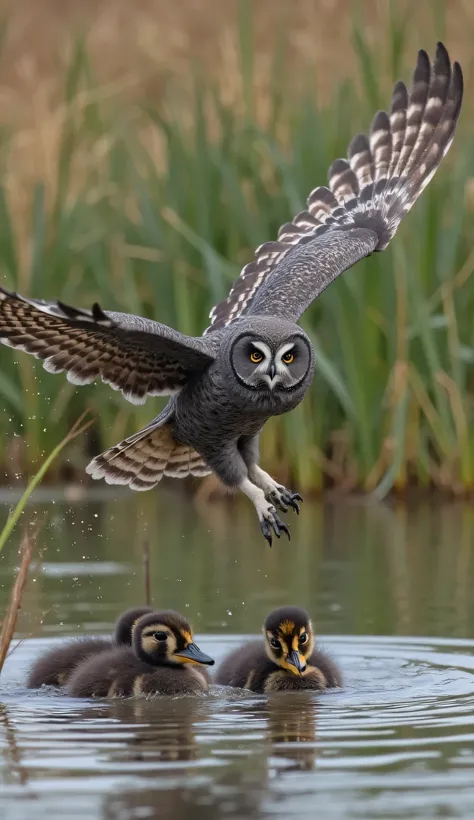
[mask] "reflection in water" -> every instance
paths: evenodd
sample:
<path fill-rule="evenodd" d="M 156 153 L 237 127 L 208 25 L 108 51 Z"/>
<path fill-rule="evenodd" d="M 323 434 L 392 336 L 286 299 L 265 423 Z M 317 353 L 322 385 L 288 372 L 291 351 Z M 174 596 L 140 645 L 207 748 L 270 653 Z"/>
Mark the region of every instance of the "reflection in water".
<path fill-rule="evenodd" d="M 13 820 L 64 820 L 66 806 L 78 820 L 132 820 L 157 816 L 164 820 L 314 817 L 315 805 L 333 816 L 369 820 L 454 816 L 468 820 L 474 816 L 474 642 L 462 639 L 474 638 L 474 507 L 459 503 L 410 507 L 360 503 L 306 504 L 300 519 L 292 518 L 292 545 L 277 541 L 271 551 L 261 544 L 253 514 L 243 502 L 196 508 L 188 498 L 162 490 L 158 493 L 124 494 L 118 501 L 48 506 L 49 524 L 42 530 L 47 566 L 32 574 L 22 610 L 20 630 L 43 638 L 24 641 L 8 660 L 0 682 L 0 750 L 0 816 Z M 177 608 L 189 617 L 199 635 L 199 644 L 218 661 L 249 633 L 256 634 L 271 608 L 287 603 L 301 604 L 311 613 L 314 627 L 344 671 L 344 690 L 319 696 L 306 693 L 261 697 L 213 687 L 208 697 L 195 698 L 93 702 L 70 700 L 60 693 L 25 691 L 25 669 L 50 636 L 109 632 L 119 611 L 143 601 L 142 538 L 151 541 L 151 590 L 155 606 Z M 0 557 L 0 612 L 6 600 L 16 556 L 13 548 Z M 40 627 L 41 613 L 47 611 L 44 627 Z M 416 638 L 412 635 L 442 636 L 446 638 Z"/>
<path fill-rule="evenodd" d="M 316 764 L 316 738 L 317 702 L 315 696 L 304 693 L 296 693 L 289 695 L 275 693 L 269 697 L 265 706 L 268 725 L 268 736 L 271 744 L 269 754 L 279 758 L 278 768 L 288 771 L 299 770 L 312 770 Z"/>
<path fill-rule="evenodd" d="M 127 736 L 119 751 L 112 750 L 106 757 L 106 765 L 117 764 L 122 771 L 132 771 L 139 763 L 140 783 L 135 782 L 131 788 L 120 788 L 102 803 L 103 820 L 138 817 L 158 817 L 168 820 L 209 819 L 225 816 L 257 818 L 263 792 L 267 782 L 266 768 L 267 761 L 262 742 L 262 752 L 257 758 L 237 755 L 216 768 L 212 780 L 208 773 L 200 776 L 199 769 L 211 765 L 213 746 L 208 743 L 205 724 L 213 723 L 213 710 L 219 713 L 219 701 L 209 698 L 180 698 L 117 702 L 94 713 L 94 718 L 107 717 L 119 720 L 121 728 L 127 726 Z M 196 742 L 199 731 L 203 732 L 201 743 Z M 233 756 L 234 746 L 231 742 L 229 750 Z M 199 756 L 200 766 L 195 765 Z"/>
<path fill-rule="evenodd" d="M 127 737 L 120 749 L 110 751 L 108 762 L 116 764 L 127 770 L 131 764 L 140 764 L 141 783 L 128 790 L 121 788 L 103 801 L 102 814 L 104 820 L 116 820 L 123 818 L 158 816 L 164 820 L 189 818 L 190 808 L 196 818 L 211 816 L 204 805 L 202 814 L 199 810 L 199 789 L 189 789 L 187 784 L 194 776 L 193 766 L 182 765 L 196 760 L 198 756 L 195 727 L 203 720 L 202 705 L 199 698 L 182 698 L 173 700 L 167 698 L 155 701 L 137 700 L 117 701 L 105 708 L 102 714 L 119 721 L 121 725 L 127 727 Z M 176 766 L 166 766 L 161 770 L 175 773 L 167 783 L 166 775 L 157 788 L 157 764 L 179 764 L 179 778 L 175 774 Z"/>
<path fill-rule="evenodd" d="M 246 715 L 246 720 L 261 730 L 261 738 L 250 754 L 241 754 L 240 744 L 231 737 L 226 745 L 226 754 L 219 757 L 223 764 L 215 770 L 212 782 L 207 778 L 202 784 L 194 766 L 180 767 L 178 779 L 175 775 L 157 784 L 156 771 L 148 771 L 141 786 L 125 790 L 104 802 L 103 811 L 104 820 L 135 817 L 158 816 L 167 820 L 186 820 L 191 812 L 193 818 L 243 817 L 259 817 L 265 796 L 271 787 L 271 781 L 279 772 L 310 771 L 314 766 L 316 755 L 316 708 L 313 696 L 297 696 L 275 695 L 268 699 L 258 699 Z M 155 711 L 154 717 L 159 725 L 148 723 L 146 730 L 141 728 L 129 739 L 119 755 L 111 753 L 110 760 L 131 761 L 141 760 L 149 770 L 156 761 L 189 761 L 196 758 L 199 747 L 196 743 L 193 725 L 199 732 L 199 722 L 205 720 L 200 703 L 190 699 L 168 703 Z M 132 719 L 140 723 L 145 719 L 150 722 L 150 703 L 122 703 L 108 714 L 115 714 L 129 725 Z M 207 719 L 212 723 L 212 714 Z"/>
<path fill-rule="evenodd" d="M 44 645 L 41 641 L 24 641 L 12 655 L 1 678 L 0 697 L 4 704 L 0 726 L 0 745 L 5 763 L 0 771 L 0 814 L 11 820 L 64 820 L 66 806 L 78 820 L 133 820 L 146 817 L 231 819 L 313 817 L 314 807 L 332 806 L 333 816 L 368 819 L 446 816 L 446 811 L 465 820 L 474 816 L 474 641 L 354 637 L 328 639 L 329 648 L 345 670 L 345 689 L 326 693 L 274 693 L 269 698 L 214 685 L 205 697 L 87 701 L 70 699 L 54 690 L 32 691 L 21 687 L 25 667 Z M 202 646 L 219 660 L 238 639 L 203 637 Z"/>
<path fill-rule="evenodd" d="M 111 752 L 109 759 L 113 762 L 143 762 L 147 768 L 155 768 L 153 764 L 164 762 L 180 762 L 194 760 L 199 755 L 195 737 L 195 724 L 202 720 L 200 698 L 185 697 L 178 699 L 167 698 L 151 701 L 140 699 L 113 700 L 104 707 L 101 716 L 117 721 L 133 731 L 127 736 L 126 743 L 120 750 Z"/>
<path fill-rule="evenodd" d="M 17 741 L 15 729 L 9 718 L 8 710 L 4 704 L 0 704 L 0 725 L 2 729 L 2 742 L 4 761 L 4 771 L 9 782 L 17 782 L 23 786 L 28 783 L 28 773 L 22 762 L 22 755 L 20 747 Z"/>
<path fill-rule="evenodd" d="M 206 506 L 206 516 L 189 498 L 163 490 L 154 494 L 125 494 L 117 501 L 37 506 L 37 512 L 49 513 L 42 535 L 47 566 L 28 587 L 19 627 L 23 634 L 37 633 L 43 612 L 47 612 L 42 634 L 74 634 L 78 629 L 93 632 L 108 631 L 121 609 L 144 601 L 142 554 L 144 536 L 151 546 L 151 586 L 155 605 L 174 608 L 188 614 L 198 632 L 255 633 L 272 607 L 294 602 L 308 609 L 318 632 L 345 634 L 424 634 L 474 638 L 474 597 L 469 593 L 474 585 L 474 507 L 464 503 L 432 504 L 425 502 L 413 507 L 356 501 L 314 504 L 306 502 L 301 515 L 292 517 L 292 545 L 277 540 L 272 551 L 259 541 L 252 510 L 236 500 Z M 6 601 L 15 554 L 14 548 L 0 558 L 0 609 Z M 3 518 L 9 513 L 4 505 Z"/>

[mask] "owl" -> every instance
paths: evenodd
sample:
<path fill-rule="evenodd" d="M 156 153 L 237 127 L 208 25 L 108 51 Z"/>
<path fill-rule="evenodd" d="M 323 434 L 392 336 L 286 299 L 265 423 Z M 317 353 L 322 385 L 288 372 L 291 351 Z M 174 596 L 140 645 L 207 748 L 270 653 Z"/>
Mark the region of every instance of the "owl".
<path fill-rule="evenodd" d="M 374 116 L 369 137 L 357 135 L 348 146 L 348 159 L 338 159 L 329 167 L 327 187 L 316 187 L 309 196 L 306 209 L 280 228 L 277 240 L 266 242 L 256 250 L 254 260 L 244 267 L 226 299 L 211 309 L 210 325 L 200 337 L 190 337 L 150 319 L 103 309 L 95 303 L 90 310 L 25 297 L 0 289 L 0 342 L 37 356 L 50 373 L 66 372 L 68 380 L 76 385 L 88 384 L 99 377 L 135 405 L 143 403 L 149 396 L 170 395 L 168 405 L 145 428 L 95 457 L 86 469 L 93 478 L 139 490 L 153 489 L 163 477 L 203 476 L 213 471 L 228 488 L 241 490 L 254 505 L 263 535 L 271 545 L 273 535 L 290 534 L 278 512 L 299 511 L 300 496 L 276 482 L 259 464 L 259 435 L 267 419 L 293 410 L 303 399 L 314 374 L 315 358 L 311 340 L 297 323 L 302 314 L 333 280 L 361 259 L 386 248 L 403 218 L 432 177 L 452 143 L 461 107 L 463 88 L 462 70 L 457 62 L 452 67 L 445 47 L 439 42 L 432 67 L 425 51 L 419 51 L 410 93 L 401 81 L 394 86 L 390 113 L 380 112 Z"/>

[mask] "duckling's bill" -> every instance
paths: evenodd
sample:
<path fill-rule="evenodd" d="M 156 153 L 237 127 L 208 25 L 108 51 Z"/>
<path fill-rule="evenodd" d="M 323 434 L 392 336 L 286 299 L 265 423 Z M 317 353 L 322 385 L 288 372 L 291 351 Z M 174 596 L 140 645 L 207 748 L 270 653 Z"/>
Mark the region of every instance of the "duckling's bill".
<path fill-rule="evenodd" d="M 183 650 L 173 653 L 172 660 L 181 663 L 189 663 L 207 665 L 214 665 L 214 659 L 207 655 L 193 642 L 189 643 Z"/>
<path fill-rule="evenodd" d="M 282 663 L 282 666 L 287 669 L 295 675 L 299 675 L 303 673 L 306 669 L 307 664 L 304 656 L 294 649 L 292 649 L 288 654 Z"/>

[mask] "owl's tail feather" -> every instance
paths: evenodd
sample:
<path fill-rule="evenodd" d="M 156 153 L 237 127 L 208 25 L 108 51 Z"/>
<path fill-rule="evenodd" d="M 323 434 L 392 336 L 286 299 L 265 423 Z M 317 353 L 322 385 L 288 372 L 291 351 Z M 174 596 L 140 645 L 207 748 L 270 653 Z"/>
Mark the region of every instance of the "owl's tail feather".
<path fill-rule="evenodd" d="M 452 66 L 444 44 L 438 43 L 432 68 L 426 51 L 419 51 L 410 94 L 403 82 L 398 82 L 394 88 L 390 115 L 379 111 L 373 120 L 369 137 L 359 134 L 351 142 L 348 151 L 348 159 L 338 159 L 331 166 L 328 173 L 329 187 L 317 187 L 309 196 L 307 210 L 297 215 L 293 221 L 281 227 L 277 243 L 267 243 L 258 250 L 260 263 L 271 257 L 274 263 L 293 245 L 310 240 L 334 227 L 365 227 L 374 230 L 378 237 L 376 250 L 380 251 L 387 247 L 399 224 L 431 179 L 451 146 L 460 112 L 463 93 L 463 80 L 461 68 L 456 61 Z"/>
<path fill-rule="evenodd" d="M 173 437 L 171 424 L 160 424 L 158 426 L 145 428 L 94 458 L 86 468 L 86 472 L 94 479 L 104 479 L 109 484 L 129 485 L 131 489 L 142 491 L 151 489 L 157 485 L 164 476 L 183 478 L 189 475 L 203 477 L 211 472 L 201 457 L 193 448 L 176 442 Z"/>

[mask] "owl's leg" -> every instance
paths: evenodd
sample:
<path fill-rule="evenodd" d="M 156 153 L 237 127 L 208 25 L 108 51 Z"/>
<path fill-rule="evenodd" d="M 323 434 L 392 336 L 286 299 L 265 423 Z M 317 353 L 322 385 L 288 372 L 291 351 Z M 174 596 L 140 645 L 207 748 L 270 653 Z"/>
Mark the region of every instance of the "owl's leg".
<path fill-rule="evenodd" d="M 222 481 L 227 486 L 234 489 L 239 488 L 248 496 L 254 505 L 259 519 L 263 535 L 271 546 L 273 533 L 279 538 L 282 531 L 290 538 L 289 528 L 279 518 L 272 500 L 266 499 L 264 490 L 258 486 L 249 477 L 249 469 L 244 454 L 248 456 L 250 452 L 241 447 L 242 438 L 237 447 L 234 442 L 224 445 L 218 452 L 214 451 L 202 454 L 208 464 Z M 251 460 L 251 464 L 258 456 L 258 439 L 253 443 L 253 437 L 246 439 L 254 456 Z"/>
<path fill-rule="evenodd" d="M 298 502 L 302 502 L 302 497 L 297 493 L 293 493 L 282 485 L 280 485 L 267 473 L 258 466 L 259 453 L 258 436 L 242 437 L 239 441 L 239 450 L 247 466 L 249 480 L 262 490 L 267 500 L 284 512 L 288 512 L 288 507 L 290 507 L 299 513 L 299 506 Z"/>
<path fill-rule="evenodd" d="M 265 497 L 281 510 L 286 513 L 289 507 L 293 508 L 298 515 L 299 513 L 299 503 L 303 500 L 300 494 L 292 492 L 282 485 L 279 485 L 269 474 L 264 471 L 257 465 L 253 465 L 249 470 L 249 477 L 251 481 L 263 490 Z"/>
<path fill-rule="evenodd" d="M 279 519 L 275 508 L 271 502 L 266 499 L 264 491 L 251 482 L 249 478 L 246 478 L 241 481 L 239 487 L 250 499 L 254 505 L 260 522 L 260 526 L 263 534 L 271 547 L 272 543 L 272 530 L 279 539 L 281 532 L 285 532 L 290 540 L 290 534 L 288 526 Z"/>

